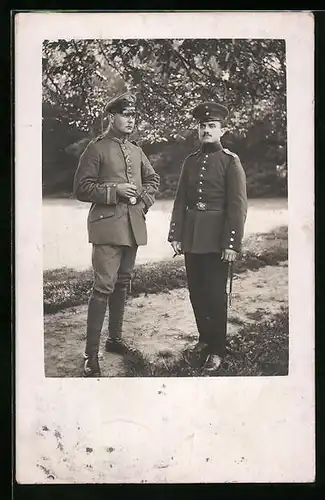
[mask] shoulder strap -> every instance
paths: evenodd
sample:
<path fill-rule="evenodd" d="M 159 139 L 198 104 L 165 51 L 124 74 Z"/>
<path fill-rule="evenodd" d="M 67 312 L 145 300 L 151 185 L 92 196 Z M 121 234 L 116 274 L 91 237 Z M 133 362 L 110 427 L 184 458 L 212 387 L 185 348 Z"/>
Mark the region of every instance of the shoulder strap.
<path fill-rule="evenodd" d="M 92 142 L 96 142 L 101 140 L 106 137 L 106 136 L 108 133 L 108 131 L 106 131 L 104 132 L 98 136 L 93 139 Z"/>
<path fill-rule="evenodd" d="M 226 148 L 223 148 L 223 151 L 227 154 L 235 158 L 238 158 L 238 155 L 235 153 Z"/>
<path fill-rule="evenodd" d="M 200 151 L 200 149 L 197 150 L 187 155 L 187 158 L 186 156 L 185 160 L 193 156 L 196 156 Z"/>

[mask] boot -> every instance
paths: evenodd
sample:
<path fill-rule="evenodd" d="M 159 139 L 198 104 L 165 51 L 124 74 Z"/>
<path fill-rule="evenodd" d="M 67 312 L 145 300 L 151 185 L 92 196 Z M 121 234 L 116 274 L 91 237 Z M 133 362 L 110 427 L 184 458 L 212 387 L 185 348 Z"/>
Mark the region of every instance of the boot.
<path fill-rule="evenodd" d="M 220 367 L 222 363 L 222 358 L 217 354 L 210 354 L 210 355 L 207 361 L 204 366 L 204 370 L 209 372 L 213 372 L 217 371 Z"/>
<path fill-rule="evenodd" d="M 87 334 L 84 369 L 83 375 L 86 377 L 97 377 L 101 376 L 100 366 L 98 360 L 98 354 L 101 331 L 105 316 L 107 307 L 107 296 L 94 291 L 89 299 L 87 323 Z"/>
<path fill-rule="evenodd" d="M 106 341 L 105 348 L 107 352 L 121 354 L 125 354 L 130 351 L 133 350 L 131 346 L 126 343 L 122 338 L 122 330 L 125 306 L 127 292 L 127 288 L 124 284 L 122 285 L 117 284 L 109 299 L 109 319 L 108 338 Z"/>
<path fill-rule="evenodd" d="M 209 351 L 208 344 L 200 340 L 193 348 L 185 351 L 184 353 L 184 357 L 186 362 L 191 365 L 192 368 L 200 368 L 203 366 L 207 359 L 209 355 Z"/>

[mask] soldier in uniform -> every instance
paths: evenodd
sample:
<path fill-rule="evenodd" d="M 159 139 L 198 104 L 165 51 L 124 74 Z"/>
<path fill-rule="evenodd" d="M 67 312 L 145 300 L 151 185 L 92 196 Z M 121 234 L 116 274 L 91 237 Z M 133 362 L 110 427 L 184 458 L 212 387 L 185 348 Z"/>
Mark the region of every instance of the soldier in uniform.
<path fill-rule="evenodd" d="M 168 239 L 176 254 L 184 254 L 190 299 L 193 309 L 199 334 L 199 341 L 191 352 L 189 359 L 194 366 L 203 366 L 208 371 L 213 371 L 218 369 L 225 354 L 226 346 L 227 311 L 227 298 L 226 289 L 229 263 L 233 262 L 240 251 L 247 211 L 246 179 L 244 170 L 237 155 L 222 147 L 220 140 L 222 133 L 222 123 L 228 114 L 228 109 L 222 105 L 214 102 L 204 102 L 195 107 L 192 114 L 198 122 L 198 134 L 201 145 L 200 149 L 187 157 L 182 167 L 173 208 Z"/>
<path fill-rule="evenodd" d="M 80 158 L 74 181 L 74 192 L 77 199 L 91 203 L 87 221 L 89 241 L 92 245 L 92 263 L 94 274 L 94 281 L 88 307 L 86 349 L 85 353 L 84 376 L 96 377 L 101 375 L 98 359 L 99 342 L 104 319 L 108 304 L 109 312 L 108 338 L 105 345 L 106 351 L 124 354 L 129 346 L 122 340 L 122 328 L 125 302 L 138 247 L 147 243 L 146 214 L 153 203 L 155 195 L 159 187 L 159 177 L 140 147 L 127 139 L 134 129 L 136 108 L 135 96 L 125 93 L 110 101 L 105 109 L 111 116 L 111 122 L 107 131 L 90 143 Z"/>

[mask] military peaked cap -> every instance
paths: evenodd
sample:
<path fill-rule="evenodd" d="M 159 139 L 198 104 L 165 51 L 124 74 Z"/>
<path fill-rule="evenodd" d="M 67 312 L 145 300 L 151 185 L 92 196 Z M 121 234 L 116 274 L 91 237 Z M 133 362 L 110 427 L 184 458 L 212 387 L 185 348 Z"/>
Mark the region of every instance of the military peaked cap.
<path fill-rule="evenodd" d="M 122 113 L 124 110 L 129 109 L 133 111 L 135 111 L 135 107 L 136 99 L 134 95 L 128 92 L 126 92 L 110 100 L 107 104 L 105 108 L 106 112 L 113 113 L 111 114 L 118 113 Z"/>
<path fill-rule="evenodd" d="M 203 102 L 198 105 L 193 109 L 192 114 L 195 119 L 200 122 L 218 120 L 222 120 L 227 117 L 229 113 L 228 109 L 224 106 L 218 103 L 212 102 Z"/>

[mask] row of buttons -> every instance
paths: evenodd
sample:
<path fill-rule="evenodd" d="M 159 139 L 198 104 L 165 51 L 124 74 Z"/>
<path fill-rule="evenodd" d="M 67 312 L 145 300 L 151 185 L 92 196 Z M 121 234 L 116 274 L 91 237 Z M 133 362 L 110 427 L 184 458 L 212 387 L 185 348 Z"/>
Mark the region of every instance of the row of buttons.
<path fill-rule="evenodd" d="M 128 180 L 131 184 L 135 184 L 132 173 L 132 164 L 129 156 L 129 152 L 127 148 L 124 144 L 121 144 L 121 148 L 123 152 L 125 160 L 127 167 L 127 176 Z"/>
<path fill-rule="evenodd" d="M 201 193 L 203 192 L 202 185 L 203 187 L 203 182 L 204 181 L 200 180 L 199 183 L 198 194 L 199 192 L 198 201 L 201 202 L 202 200 L 202 198 Z M 201 178 L 199 179 L 203 179 L 204 175 L 203 171 L 204 173 L 206 169 L 205 165 L 201 167 L 201 172 L 199 176 Z M 205 160 L 209 157 L 208 156 L 206 153 L 204 161 L 203 162 L 204 165 L 208 162 Z"/>
<path fill-rule="evenodd" d="M 234 241 L 234 237 L 232 237 L 234 236 L 230 237 L 230 241 L 232 242 Z M 235 231 L 233 229 L 231 232 L 232 235 L 235 235 Z M 232 249 L 233 248 L 233 244 L 230 244 L 229 247 L 230 248 Z"/>

